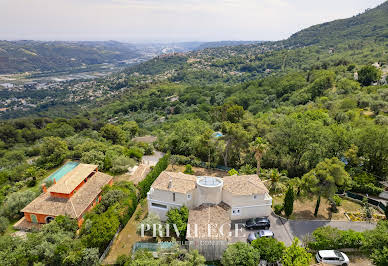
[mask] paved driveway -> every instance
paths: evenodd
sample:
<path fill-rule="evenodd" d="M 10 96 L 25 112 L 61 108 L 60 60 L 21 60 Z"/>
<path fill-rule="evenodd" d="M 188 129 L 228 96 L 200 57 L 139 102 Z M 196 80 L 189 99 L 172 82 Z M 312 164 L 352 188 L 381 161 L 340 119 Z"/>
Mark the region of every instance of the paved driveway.
<path fill-rule="evenodd" d="M 269 218 L 271 222 L 271 226 L 270 230 L 274 232 L 276 239 L 285 243 L 286 247 L 287 246 L 291 245 L 293 237 L 298 237 L 301 241 L 305 235 L 310 234 L 317 228 L 325 226 L 329 226 L 344 230 L 352 229 L 352 230 L 361 232 L 367 230 L 374 229 L 377 225 L 373 223 L 363 222 L 333 221 L 306 220 L 288 220 L 279 218 L 272 214 Z M 247 230 L 244 227 L 239 233 L 238 237 L 232 236 L 232 242 L 236 242 L 240 241 L 245 242 L 249 233 L 258 231 L 256 230 Z"/>

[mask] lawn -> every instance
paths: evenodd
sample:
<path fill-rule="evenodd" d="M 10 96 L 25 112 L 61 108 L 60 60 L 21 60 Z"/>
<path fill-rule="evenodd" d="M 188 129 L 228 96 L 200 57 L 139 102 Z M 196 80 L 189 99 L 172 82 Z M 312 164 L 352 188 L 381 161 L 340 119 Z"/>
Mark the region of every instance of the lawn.
<path fill-rule="evenodd" d="M 321 197 L 321 201 L 317 218 L 314 215 L 315 205 L 317 200 L 316 196 L 313 196 L 305 198 L 297 199 L 294 203 L 294 211 L 290 218 L 291 219 L 300 220 L 304 219 L 313 220 L 343 220 L 348 221 L 344 214 L 346 212 L 357 212 L 362 211 L 362 206 L 359 204 L 349 200 L 345 199 L 342 202 L 341 206 L 338 207 L 338 212 L 333 214 L 330 210 L 330 205 L 327 199 Z M 284 196 L 273 196 L 273 206 L 277 204 L 283 204 L 283 200 Z"/>

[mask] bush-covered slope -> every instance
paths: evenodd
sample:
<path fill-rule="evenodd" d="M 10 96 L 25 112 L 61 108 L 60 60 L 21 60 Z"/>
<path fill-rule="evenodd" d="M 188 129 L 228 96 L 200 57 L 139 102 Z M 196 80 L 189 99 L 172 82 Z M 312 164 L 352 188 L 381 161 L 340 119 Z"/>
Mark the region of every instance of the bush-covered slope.
<path fill-rule="evenodd" d="M 388 40 L 388 2 L 385 2 L 374 9 L 370 9 L 363 13 L 353 17 L 334 21 L 313 26 L 298 32 L 291 36 L 285 43 L 289 46 L 298 46 L 318 44 L 323 45 L 331 45 L 352 40 L 360 40 L 369 39 L 375 41 Z"/>

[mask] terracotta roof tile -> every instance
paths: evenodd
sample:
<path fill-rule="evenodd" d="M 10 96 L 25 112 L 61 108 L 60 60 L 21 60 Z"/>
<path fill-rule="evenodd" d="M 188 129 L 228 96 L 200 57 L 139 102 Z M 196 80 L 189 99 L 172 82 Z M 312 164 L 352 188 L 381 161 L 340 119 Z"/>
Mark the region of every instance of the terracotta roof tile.
<path fill-rule="evenodd" d="M 190 223 L 190 235 L 187 237 L 189 240 L 198 239 L 226 240 L 229 239 L 230 226 L 231 222 L 230 217 L 230 206 L 222 202 L 219 205 L 203 204 L 196 208 L 189 211 L 188 225 Z M 195 235 L 195 225 L 197 225 L 197 235 Z M 209 233 L 209 223 L 211 225 L 210 236 Z M 220 229 L 224 233 L 222 234 L 220 233 Z M 221 225 L 225 225 L 222 228 Z"/>
<path fill-rule="evenodd" d="M 50 192 L 43 193 L 34 200 L 24 208 L 20 211 L 23 212 L 41 214 L 53 216 L 63 215 L 67 215 L 72 218 L 78 218 L 89 206 L 101 191 L 103 186 L 107 185 L 111 181 L 113 177 L 103 173 L 97 172 L 69 199 L 53 197 L 50 194 Z"/>
<path fill-rule="evenodd" d="M 194 189 L 195 189 L 196 185 L 197 177 L 195 176 L 182 173 L 171 172 L 167 171 L 163 171 L 159 176 L 154 182 L 152 185 L 152 188 L 160 190 L 162 190 L 181 193 L 186 193 Z"/>
<path fill-rule="evenodd" d="M 257 194 L 268 193 L 268 190 L 260 179 L 257 175 L 243 175 L 239 176 L 236 175 L 232 176 L 225 176 L 223 179 L 224 182 L 223 189 L 237 195 L 248 195 Z"/>
<path fill-rule="evenodd" d="M 69 194 L 86 178 L 95 171 L 98 167 L 98 165 L 84 164 L 79 164 L 73 169 L 69 172 L 64 175 L 60 180 L 58 180 L 56 184 L 52 186 L 48 189 L 48 192 L 53 192 L 60 193 Z"/>

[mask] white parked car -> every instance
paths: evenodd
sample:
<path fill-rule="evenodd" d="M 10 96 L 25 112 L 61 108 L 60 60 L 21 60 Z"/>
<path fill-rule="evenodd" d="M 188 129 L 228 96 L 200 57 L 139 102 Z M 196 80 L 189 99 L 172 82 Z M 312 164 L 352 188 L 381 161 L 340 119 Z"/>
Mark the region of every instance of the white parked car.
<path fill-rule="evenodd" d="M 349 265 L 349 259 L 346 254 L 336 250 L 319 250 L 321 251 L 317 252 L 316 257 L 317 261 L 320 262 L 327 264 L 336 265 L 340 265 L 345 266 Z"/>

